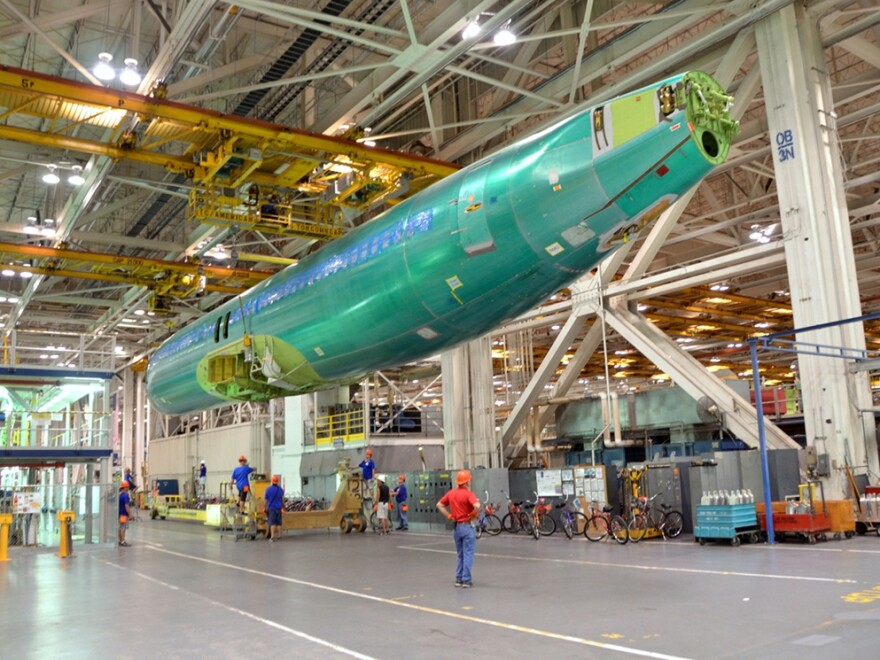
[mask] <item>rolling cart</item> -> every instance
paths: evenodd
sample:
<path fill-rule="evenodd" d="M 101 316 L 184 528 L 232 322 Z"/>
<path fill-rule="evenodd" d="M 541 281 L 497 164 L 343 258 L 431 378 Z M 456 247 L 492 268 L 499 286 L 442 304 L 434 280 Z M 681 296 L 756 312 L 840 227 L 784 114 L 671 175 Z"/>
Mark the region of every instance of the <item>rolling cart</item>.
<path fill-rule="evenodd" d="M 760 530 L 757 519 L 755 503 L 745 504 L 715 505 L 697 504 L 697 524 L 694 529 L 694 539 L 702 545 L 709 541 L 727 539 L 734 548 L 740 545 L 743 539 L 750 543 L 757 543 L 760 539 Z"/>

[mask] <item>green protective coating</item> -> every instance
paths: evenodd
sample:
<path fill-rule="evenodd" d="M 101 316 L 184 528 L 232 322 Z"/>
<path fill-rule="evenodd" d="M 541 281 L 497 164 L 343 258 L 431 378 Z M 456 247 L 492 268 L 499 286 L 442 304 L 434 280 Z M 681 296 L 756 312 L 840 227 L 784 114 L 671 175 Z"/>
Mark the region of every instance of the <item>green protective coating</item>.
<path fill-rule="evenodd" d="M 730 99 L 708 75 L 688 72 L 579 113 L 538 134 L 511 145 L 441 181 L 202 317 L 167 340 L 152 356 L 147 375 L 148 395 L 159 412 L 179 414 L 239 400 L 260 400 L 356 382 L 370 372 L 420 359 L 481 335 L 528 310 L 586 272 L 616 248 L 629 241 L 725 158 L 738 126 L 728 115 Z"/>

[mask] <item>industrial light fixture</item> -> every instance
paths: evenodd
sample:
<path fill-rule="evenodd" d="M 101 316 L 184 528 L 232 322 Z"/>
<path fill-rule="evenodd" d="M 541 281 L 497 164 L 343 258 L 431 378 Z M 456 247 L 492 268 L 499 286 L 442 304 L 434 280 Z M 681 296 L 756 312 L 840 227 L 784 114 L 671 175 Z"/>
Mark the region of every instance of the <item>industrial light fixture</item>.
<path fill-rule="evenodd" d="M 467 40 L 475 38 L 481 34 L 482 30 L 477 19 L 467 24 L 462 33 L 462 39 Z"/>
<path fill-rule="evenodd" d="M 138 61 L 134 58 L 127 58 L 124 60 L 125 68 L 120 74 L 119 78 L 122 83 L 129 86 L 137 85 L 141 82 L 142 78 L 141 74 L 137 70 Z"/>
<path fill-rule="evenodd" d="M 99 61 L 92 71 L 95 77 L 103 81 L 112 81 L 115 77 L 115 72 L 110 63 L 113 58 L 112 54 L 105 52 L 101 52 L 98 56 Z"/>
<path fill-rule="evenodd" d="M 42 178 L 43 182 L 47 184 L 54 185 L 60 182 L 60 177 L 55 173 L 55 169 L 58 167 L 54 164 L 48 164 L 47 166 L 49 170 Z"/>
<path fill-rule="evenodd" d="M 15 271 L 7 268 L 0 271 L 0 275 L 4 276 L 5 277 L 11 277 L 15 275 Z"/>
<path fill-rule="evenodd" d="M 81 165 L 73 165 L 72 168 L 73 172 L 67 179 L 68 183 L 72 185 L 79 186 L 85 183 L 85 179 L 82 175 L 82 169 L 83 169 Z"/>
<path fill-rule="evenodd" d="M 499 31 L 495 33 L 493 40 L 496 45 L 503 46 L 511 45 L 516 42 L 516 36 L 510 29 L 510 22 L 508 21 Z"/>

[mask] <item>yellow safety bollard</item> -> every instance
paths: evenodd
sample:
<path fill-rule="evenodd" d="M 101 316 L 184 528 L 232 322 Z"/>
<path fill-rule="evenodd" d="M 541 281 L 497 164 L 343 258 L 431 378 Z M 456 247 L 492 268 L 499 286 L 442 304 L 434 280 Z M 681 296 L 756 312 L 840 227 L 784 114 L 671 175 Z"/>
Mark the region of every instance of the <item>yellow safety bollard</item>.
<path fill-rule="evenodd" d="M 75 519 L 75 513 L 72 511 L 65 510 L 57 512 L 57 518 L 62 524 L 60 532 L 60 543 L 58 556 L 61 558 L 67 558 L 72 556 L 72 523 Z"/>
<path fill-rule="evenodd" d="M 10 527 L 13 520 L 13 515 L 9 513 L 0 514 L 0 562 L 10 561 L 8 555 L 9 537 Z"/>

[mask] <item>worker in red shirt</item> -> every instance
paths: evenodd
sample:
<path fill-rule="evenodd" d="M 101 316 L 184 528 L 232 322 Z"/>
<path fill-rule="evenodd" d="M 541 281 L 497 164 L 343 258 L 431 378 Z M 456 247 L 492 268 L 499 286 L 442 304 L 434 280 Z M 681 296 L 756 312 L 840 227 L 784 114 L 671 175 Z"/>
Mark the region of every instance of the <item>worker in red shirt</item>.
<path fill-rule="evenodd" d="M 458 487 L 447 492 L 437 503 L 437 510 L 454 522 L 454 540 L 458 558 L 457 563 L 455 587 L 469 588 L 473 586 L 471 570 L 474 558 L 476 542 L 476 533 L 471 523 L 478 513 L 481 503 L 470 489 L 471 475 L 467 469 L 457 472 L 456 481 Z"/>

